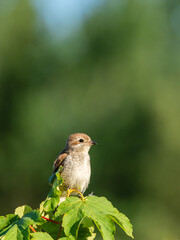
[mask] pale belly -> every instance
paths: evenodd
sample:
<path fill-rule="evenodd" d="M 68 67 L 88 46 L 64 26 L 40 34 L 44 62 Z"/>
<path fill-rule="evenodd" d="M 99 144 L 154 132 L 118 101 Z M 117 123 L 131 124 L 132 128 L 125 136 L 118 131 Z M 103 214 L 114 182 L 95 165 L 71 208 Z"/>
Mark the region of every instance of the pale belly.
<path fill-rule="evenodd" d="M 89 183 L 90 179 L 91 172 L 89 154 L 81 163 L 77 163 L 70 158 L 68 159 L 67 160 L 62 173 L 62 177 L 66 186 L 67 187 L 72 189 L 73 188 L 83 193 L 84 193 Z"/>

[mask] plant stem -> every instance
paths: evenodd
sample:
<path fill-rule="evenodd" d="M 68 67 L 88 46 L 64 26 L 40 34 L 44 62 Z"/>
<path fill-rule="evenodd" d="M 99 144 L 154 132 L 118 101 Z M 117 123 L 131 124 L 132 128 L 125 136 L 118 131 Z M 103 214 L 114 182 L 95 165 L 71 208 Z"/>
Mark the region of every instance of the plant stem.
<path fill-rule="evenodd" d="M 50 221 L 57 224 L 60 224 L 60 222 L 55 221 L 45 217 L 41 216 L 42 218 L 48 221 Z"/>
<path fill-rule="evenodd" d="M 31 230 L 35 233 L 36 231 L 31 225 L 29 226 Z"/>

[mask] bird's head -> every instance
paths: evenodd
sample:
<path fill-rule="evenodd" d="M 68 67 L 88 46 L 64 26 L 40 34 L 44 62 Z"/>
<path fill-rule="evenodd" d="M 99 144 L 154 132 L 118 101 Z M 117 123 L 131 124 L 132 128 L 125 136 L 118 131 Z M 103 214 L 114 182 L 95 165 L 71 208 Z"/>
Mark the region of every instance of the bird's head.
<path fill-rule="evenodd" d="M 83 133 L 74 133 L 76 134 L 71 134 L 68 139 L 66 143 L 66 149 L 67 149 L 78 152 L 82 151 L 83 152 L 88 152 L 90 148 L 92 145 L 96 145 L 97 143 L 91 140 L 91 138 L 87 135 Z"/>

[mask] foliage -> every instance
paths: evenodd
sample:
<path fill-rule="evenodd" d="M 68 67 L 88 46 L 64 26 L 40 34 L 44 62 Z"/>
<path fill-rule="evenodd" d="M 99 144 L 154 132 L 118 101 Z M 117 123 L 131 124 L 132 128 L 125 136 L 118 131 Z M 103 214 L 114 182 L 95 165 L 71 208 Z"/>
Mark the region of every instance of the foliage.
<path fill-rule="evenodd" d="M 56 173 L 55 173 L 50 177 L 49 182 L 49 183 L 53 185 L 52 186 L 51 190 L 48 195 L 46 200 L 43 204 L 43 210 L 46 212 L 50 212 L 55 210 L 58 205 L 58 204 L 60 201 L 60 196 L 61 192 L 59 188 L 59 187 L 63 182 L 63 180 L 58 172 Z M 61 168 L 60 166 L 59 170 L 59 172 Z"/>
<path fill-rule="evenodd" d="M 117 1 L 97 1 L 105 3 L 102 8 L 98 7 L 92 15 L 87 14 L 88 18 L 83 22 L 79 31 L 75 30 L 73 24 L 73 34 L 66 39 L 56 38 L 47 31 L 46 20 L 33 7 L 33 2 L 37 2 L 42 10 L 48 12 L 48 19 L 53 21 L 55 14 L 47 7 L 46 3 L 55 1 L 42 1 L 20 0 L 12 1 L 2 0 L 0 6 L 1 33 L 0 38 L 0 180 L 0 215 L 12 213 L 18 202 L 18 207 L 25 203 L 35 209 L 48 193 L 47 179 L 51 171 L 52 164 L 56 156 L 64 148 L 64 140 L 73 132 L 85 132 L 100 144 L 97 148 L 91 150 L 92 177 L 87 194 L 94 190 L 95 195 L 104 196 L 111 200 L 118 209 L 127 209 L 128 216 L 133 219 L 136 232 L 136 238 L 140 240 L 179 239 L 180 233 L 179 221 L 180 203 L 180 167 L 180 106 L 180 55 L 179 0 L 156 1 L 129 0 Z M 61 35 L 61 25 L 56 25 L 53 29 Z M 82 1 L 77 1 L 77 8 L 81 9 Z M 55 224 L 47 223 L 53 228 Z M 122 232 L 117 230 L 116 236 Z"/>
<path fill-rule="evenodd" d="M 1 216 L 0 219 L 0 238 L 6 240 L 13 240 L 17 239 L 20 240 L 24 240 L 29 239 L 30 231 L 30 225 L 34 225 L 36 226 L 41 225 L 43 224 L 43 220 L 40 215 L 39 211 L 30 211 L 30 212 L 23 215 L 22 215 L 24 212 L 24 208 L 30 208 L 27 206 L 21 206 L 23 207 L 19 207 L 18 210 L 19 214 L 12 214 L 6 215 L 6 217 Z"/>
<path fill-rule="evenodd" d="M 15 213 L 0 217 L 0 239 L 7 240 L 25 240 L 29 239 L 38 240 L 44 239 L 42 240 L 64 239 L 68 240 L 82 239 L 93 240 L 96 236 L 94 224 L 98 228 L 104 240 L 114 240 L 115 227 L 114 222 L 118 224 L 125 232 L 128 235 L 133 238 L 132 231 L 132 226 L 127 217 L 121 213 L 115 208 L 112 205 L 107 199 L 103 197 L 89 196 L 81 198 L 77 197 L 69 197 L 58 206 L 61 192 L 60 193 L 59 187 L 63 182 L 59 172 L 57 172 L 50 192 L 48 195 L 46 200 L 40 204 L 40 208 L 37 210 L 33 210 L 28 206 L 26 205 L 16 208 Z M 30 228 L 34 232 L 30 233 Z M 52 217 L 50 219 L 46 217 Z"/>

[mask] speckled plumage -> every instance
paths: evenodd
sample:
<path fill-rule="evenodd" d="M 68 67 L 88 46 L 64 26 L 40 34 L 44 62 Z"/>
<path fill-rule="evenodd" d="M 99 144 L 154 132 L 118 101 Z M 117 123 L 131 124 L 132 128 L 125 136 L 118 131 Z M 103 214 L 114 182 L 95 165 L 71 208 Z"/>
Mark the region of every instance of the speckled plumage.
<path fill-rule="evenodd" d="M 55 161 L 53 166 L 54 170 L 54 174 L 58 170 L 60 166 L 64 166 L 63 167 L 61 171 L 61 175 L 64 181 L 64 182 L 61 188 L 62 193 L 61 196 L 61 202 L 66 198 L 67 194 L 67 190 L 68 188 L 75 189 L 81 192 L 82 193 L 84 193 L 87 188 L 90 181 L 91 170 L 90 163 L 90 157 L 88 153 L 92 145 L 96 144 L 95 142 L 91 140 L 89 136 L 83 133 L 76 133 L 70 135 L 66 143 L 65 149 L 61 152 Z M 77 194 L 77 192 L 73 192 L 73 194 Z"/>
<path fill-rule="evenodd" d="M 63 170 L 61 174 L 65 184 L 67 186 L 70 188 L 74 188 L 83 193 L 84 193 L 89 183 L 90 179 L 91 170 L 90 163 L 90 157 L 88 153 L 80 153 L 76 154 L 70 153 L 66 158 L 64 163 Z"/>

